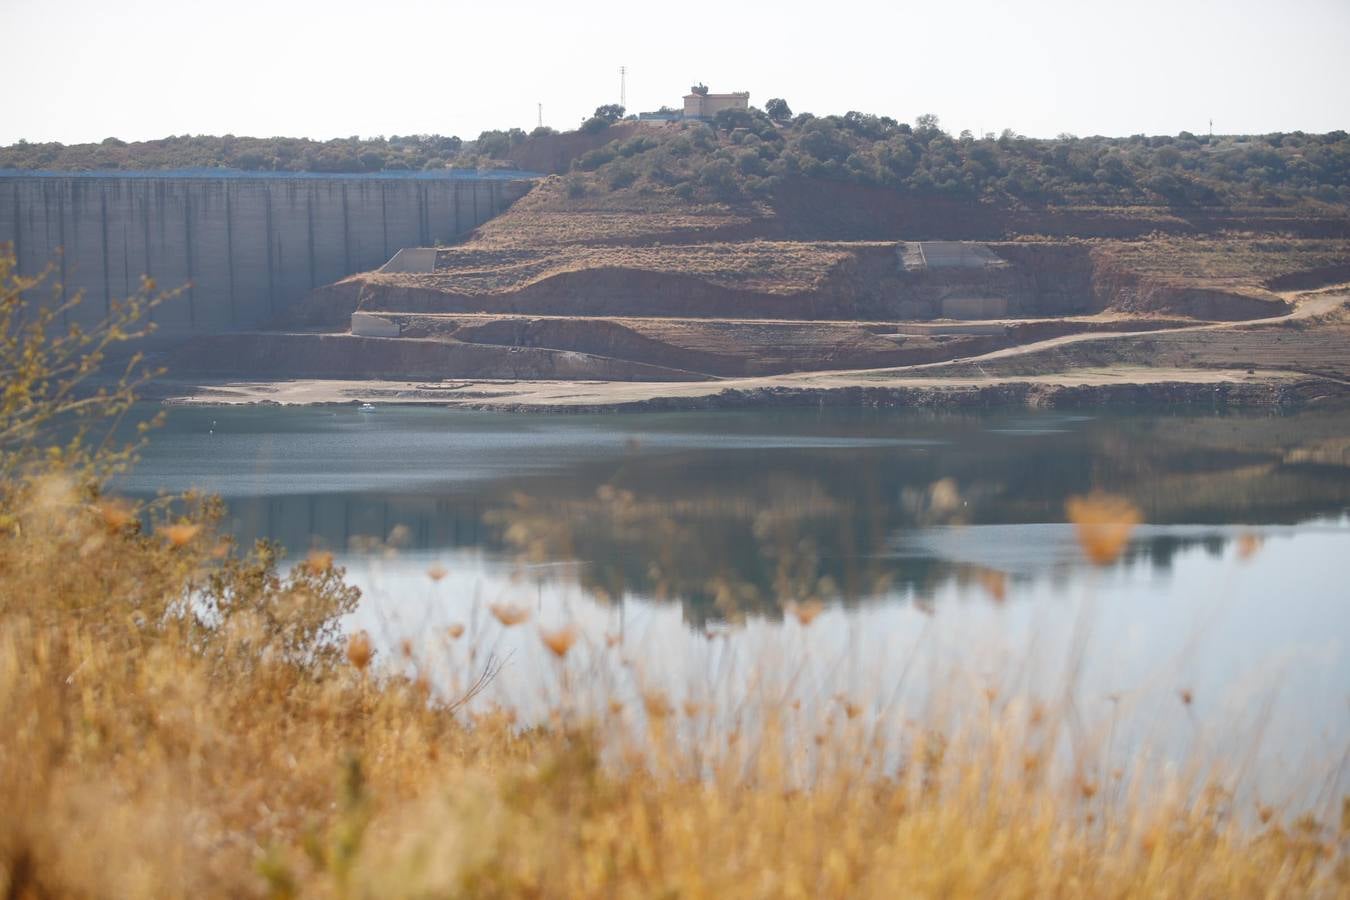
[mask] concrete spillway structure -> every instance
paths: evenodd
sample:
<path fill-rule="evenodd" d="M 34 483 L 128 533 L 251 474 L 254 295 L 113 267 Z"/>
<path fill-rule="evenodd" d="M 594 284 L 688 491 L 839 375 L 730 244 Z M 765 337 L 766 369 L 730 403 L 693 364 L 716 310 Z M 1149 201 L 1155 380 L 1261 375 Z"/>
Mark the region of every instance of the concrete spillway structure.
<path fill-rule="evenodd" d="M 502 211 L 531 187 L 530 177 L 517 173 L 434 173 L 353 175 L 212 173 L 0 173 L 0 243 L 13 243 L 21 273 L 32 275 L 52 264 L 63 296 L 85 292 L 77 319 L 89 324 L 103 317 L 112 301 L 136 291 L 143 273 L 153 277 L 162 290 L 190 285 L 180 298 L 155 311 L 161 334 L 206 333 L 253 327 L 273 319 L 314 288 L 381 265 L 401 248 L 452 242 Z"/>

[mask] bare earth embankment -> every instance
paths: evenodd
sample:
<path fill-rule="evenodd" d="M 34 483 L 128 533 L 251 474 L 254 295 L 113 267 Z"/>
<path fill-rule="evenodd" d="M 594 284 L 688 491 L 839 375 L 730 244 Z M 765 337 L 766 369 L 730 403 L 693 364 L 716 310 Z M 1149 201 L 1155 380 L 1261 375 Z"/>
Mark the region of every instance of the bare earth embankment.
<path fill-rule="evenodd" d="M 178 403 L 295 403 L 396 402 L 506 409 L 671 408 L 783 404 L 952 405 L 1186 402 L 1285 405 L 1325 401 L 1350 394 L 1350 320 L 1343 307 L 1350 278 L 1350 221 L 1339 208 L 1012 207 L 908 198 L 889 190 L 799 178 L 758 199 L 679 198 L 668 192 L 583 185 L 551 177 L 463 244 L 405 255 L 383 268 L 319 288 L 274 330 L 196 338 L 169 356 L 164 399 Z"/>
<path fill-rule="evenodd" d="M 523 379 L 457 379 L 448 381 L 308 378 L 268 381 L 217 380 L 190 387 L 169 383 L 166 396 L 173 403 L 269 403 L 294 404 L 384 402 L 521 410 L 590 410 L 612 408 L 704 408 L 801 404 L 911 406 L 1020 404 L 1058 406 L 1102 403 L 1215 402 L 1242 405 L 1292 405 L 1350 396 L 1350 292 L 1329 291 L 1293 298 L 1293 313 L 1253 323 L 1215 323 L 1121 332 L 1087 331 L 1045 339 L 945 362 L 862 370 L 841 370 L 754 377 L 672 381 Z"/>

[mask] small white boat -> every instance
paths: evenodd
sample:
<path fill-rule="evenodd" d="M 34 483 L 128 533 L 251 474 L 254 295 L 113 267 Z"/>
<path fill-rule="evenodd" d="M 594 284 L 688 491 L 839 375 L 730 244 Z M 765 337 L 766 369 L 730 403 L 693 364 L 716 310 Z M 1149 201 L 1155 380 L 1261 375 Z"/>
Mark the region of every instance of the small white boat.
<path fill-rule="evenodd" d="M 364 412 L 371 412 L 376 411 L 376 406 L 368 402 L 363 402 L 359 407 L 359 411 Z"/>

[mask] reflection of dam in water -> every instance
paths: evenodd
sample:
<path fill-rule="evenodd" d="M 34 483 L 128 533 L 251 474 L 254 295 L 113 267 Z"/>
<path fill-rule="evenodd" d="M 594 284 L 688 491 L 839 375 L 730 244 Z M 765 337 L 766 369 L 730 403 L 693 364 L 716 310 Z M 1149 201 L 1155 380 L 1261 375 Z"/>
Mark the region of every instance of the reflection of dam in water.
<path fill-rule="evenodd" d="M 487 512 L 501 505 L 478 497 L 405 497 L 378 495 L 314 494 L 231 499 L 226 526 L 240 539 L 264 538 L 282 545 L 294 557 L 313 547 L 340 550 L 364 546 L 377 541 L 386 543 L 397 528 L 396 544 L 403 549 L 424 550 L 485 547 L 500 549 L 502 545 L 497 530 L 486 523 Z"/>
<path fill-rule="evenodd" d="M 752 614 L 779 617 L 783 600 L 812 596 L 847 604 L 908 594 L 927 597 L 954 583 L 974 583 L 996 571 L 1010 583 L 1081 574 L 1085 565 L 1063 513 L 1066 498 L 1100 489 L 1128 496 L 1140 506 L 1146 524 L 1139 528 L 1119 567 L 1169 578 L 1177 559 L 1232 554 L 1235 539 L 1275 536 L 1315 519 L 1340 520 L 1350 508 L 1350 470 L 1319 448 L 1338 447 L 1346 429 L 1343 417 L 1327 411 L 1276 417 L 1194 415 L 924 414 L 811 411 L 610 416 L 516 416 L 426 409 L 386 409 L 372 415 L 332 408 L 175 409 L 123 489 L 142 495 L 199 488 L 226 496 L 232 532 L 245 543 L 263 537 L 283 544 L 294 559 L 313 548 L 359 553 L 396 532 L 399 554 L 475 557 L 496 564 L 572 561 L 575 585 L 596 597 L 660 597 L 679 604 L 689 622 Z"/>
<path fill-rule="evenodd" d="M 625 510 L 592 498 L 527 499 L 521 506 L 493 493 L 467 496 L 282 495 L 232 500 L 227 526 L 242 541 L 264 538 L 281 544 L 294 559 L 312 547 L 350 553 L 353 560 L 390 551 L 419 557 L 468 554 L 502 565 L 527 564 L 534 578 L 572 580 L 590 595 L 617 601 L 627 596 L 679 603 L 685 621 L 697 625 L 750 613 L 776 618 L 783 613 L 784 596 L 806 596 L 828 584 L 821 597 L 849 606 L 905 597 L 926 598 L 958 585 L 981 587 L 992 573 L 1009 584 L 1066 576 L 1088 567 L 1069 524 L 1039 522 L 926 526 L 898 509 L 881 503 L 869 511 L 826 503 L 804 503 L 800 515 L 779 516 L 777 529 L 766 529 L 764 515 L 748 514 L 747 498 L 727 497 L 723 503 L 648 498 Z M 1180 556 L 1196 549 L 1218 560 L 1234 545 L 1314 530 L 1320 526 L 1259 525 L 1141 525 L 1117 564 L 1166 577 Z M 786 556 L 804 565 L 795 584 L 785 584 L 778 563 Z M 514 525 L 529 537 L 529 551 L 506 536 Z M 561 568 L 538 570 L 539 563 L 579 563 Z M 1328 533 L 1344 533 L 1344 526 L 1328 520 Z M 869 519 L 881 526 L 875 532 L 857 524 Z M 736 605 L 726 606 L 730 588 Z M 651 563 L 663 557 L 664 569 Z"/>
<path fill-rule="evenodd" d="M 252 327 L 275 317 L 314 288 L 381 265 L 402 247 L 452 242 L 502 211 L 531 186 L 522 173 L 433 172 L 326 175 L 311 173 L 249 173 L 205 170 L 181 173 L 139 172 L 62 173 L 0 172 L 0 243 L 13 243 L 21 273 L 31 276 L 51 264 L 66 296 L 83 289 L 85 297 L 79 320 L 93 323 L 106 313 L 110 302 L 135 292 L 144 273 L 154 278 L 162 290 L 192 284 L 183 297 L 156 312 L 157 323 L 167 333 L 198 333 Z"/>

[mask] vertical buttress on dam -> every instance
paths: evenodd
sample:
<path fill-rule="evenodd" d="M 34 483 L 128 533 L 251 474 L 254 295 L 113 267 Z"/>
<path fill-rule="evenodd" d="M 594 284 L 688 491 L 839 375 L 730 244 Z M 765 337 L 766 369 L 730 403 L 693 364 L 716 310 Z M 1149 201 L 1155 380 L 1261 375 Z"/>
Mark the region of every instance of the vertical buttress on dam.
<path fill-rule="evenodd" d="M 54 299 L 84 292 L 75 320 L 88 324 L 103 318 L 112 302 L 135 292 L 146 274 L 165 290 L 187 286 L 180 297 L 156 310 L 155 319 L 162 335 L 205 333 L 257 327 L 277 318 L 314 288 L 381 265 L 402 247 L 452 243 L 502 211 L 531 188 L 528 176 L 464 173 L 439 175 L 190 174 L 138 173 L 0 173 L 0 243 L 13 243 L 21 274 L 32 275 L 51 265 Z"/>

